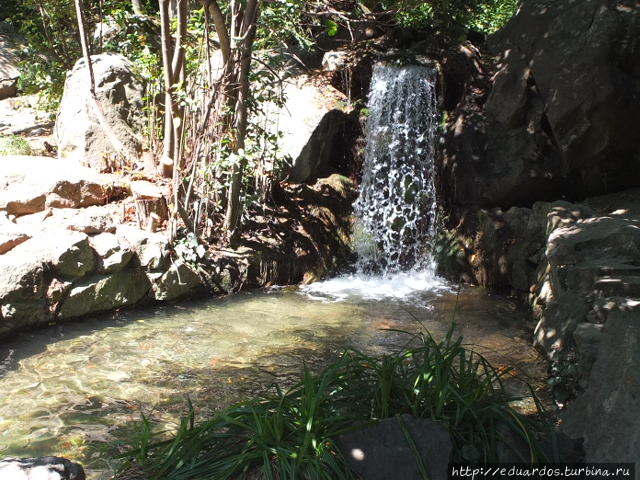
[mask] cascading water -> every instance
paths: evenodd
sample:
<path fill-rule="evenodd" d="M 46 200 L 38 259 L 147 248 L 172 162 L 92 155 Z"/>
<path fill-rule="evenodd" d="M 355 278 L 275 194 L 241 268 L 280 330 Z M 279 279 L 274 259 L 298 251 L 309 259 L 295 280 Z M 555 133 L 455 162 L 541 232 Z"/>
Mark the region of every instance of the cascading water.
<path fill-rule="evenodd" d="M 368 103 L 369 114 L 366 130 L 366 150 L 359 198 L 353 207 L 357 218 L 354 236 L 355 247 L 358 254 L 357 273 L 314 284 L 306 288 L 306 292 L 325 294 L 341 298 L 353 293 L 368 297 L 406 297 L 416 292 L 444 288 L 444 283 L 436 276 L 432 250 L 436 232 L 435 145 L 435 137 L 438 120 L 435 88 L 436 72 L 431 68 L 417 65 L 407 66 L 377 64 L 374 68 Z"/>
<path fill-rule="evenodd" d="M 400 66 L 377 64 L 374 69 L 368 104 L 369 116 L 366 129 L 366 152 L 359 198 L 354 207 L 359 222 L 356 247 L 359 254 L 358 271 L 393 274 L 403 271 L 433 269 L 431 245 L 436 233 L 436 197 L 434 177 L 434 139 L 437 123 L 435 84 L 435 71 L 423 66 Z"/>

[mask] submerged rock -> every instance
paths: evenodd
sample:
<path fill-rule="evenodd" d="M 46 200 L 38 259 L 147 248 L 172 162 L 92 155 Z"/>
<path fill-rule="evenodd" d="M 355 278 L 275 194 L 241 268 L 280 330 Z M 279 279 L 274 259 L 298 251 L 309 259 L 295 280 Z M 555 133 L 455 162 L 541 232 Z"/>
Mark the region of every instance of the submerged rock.
<path fill-rule="evenodd" d="M 21 459 L 9 458 L 0 461 L 0 478 L 4 480 L 85 480 L 86 476 L 82 466 L 67 459 L 59 457 L 43 457 L 39 458 L 25 458 Z"/>
<path fill-rule="evenodd" d="M 340 436 L 338 440 L 338 445 L 348 464 L 357 475 L 364 480 L 388 480 L 392 479 L 415 480 L 422 479 L 416 458 L 416 453 L 407 440 L 407 434 L 410 435 L 431 480 L 446 480 L 448 476 L 448 466 L 452 448 L 452 443 L 448 432 L 441 424 L 427 419 L 417 419 L 407 414 L 399 417 L 386 419 L 373 426 Z"/>

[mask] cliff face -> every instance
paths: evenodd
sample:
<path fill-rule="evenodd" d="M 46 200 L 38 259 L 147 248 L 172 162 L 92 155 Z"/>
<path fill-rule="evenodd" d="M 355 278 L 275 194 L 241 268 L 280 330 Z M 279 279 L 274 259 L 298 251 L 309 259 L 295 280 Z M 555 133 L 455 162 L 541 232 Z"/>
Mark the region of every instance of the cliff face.
<path fill-rule="evenodd" d="M 630 419 L 623 404 L 639 397 L 638 320 L 640 316 L 640 210 L 637 205 L 640 172 L 640 3 L 632 0 L 563 2 L 528 0 L 505 28 L 488 40 L 484 55 L 469 48 L 465 68 L 444 68 L 444 106 L 446 118 L 440 177 L 441 195 L 448 216 L 449 240 L 459 252 L 452 273 L 484 286 L 517 295 L 529 302 L 536 322 L 535 341 L 552 359 L 552 370 L 558 393 L 579 396 L 567 409 L 567 432 L 585 439 L 587 460 L 634 460 L 640 456 L 638 439 L 628 437 L 628 431 L 638 431 L 637 416 Z M 621 371 L 625 380 L 608 384 L 606 378 L 618 378 Z M 602 411 L 592 406 L 604 404 L 611 406 Z"/>
<path fill-rule="evenodd" d="M 492 207 L 530 206 L 537 200 L 578 199 L 640 185 L 637 142 L 640 135 L 640 16 L 637 2 L 590 0 L 572 3 L 536 0 L 527 2 L 505 28 L 489 39 L 483 70 L 488 89 L 481 84 L 474 86 L 482 91 L 481 109 L 468 99 L 457 104 L 453 110 L 447 135 L 443 182 L 449 185 L 449 199 L 454 205 Z M 474 92 L 467 91 L 465 97 L 473 96 Z"/>

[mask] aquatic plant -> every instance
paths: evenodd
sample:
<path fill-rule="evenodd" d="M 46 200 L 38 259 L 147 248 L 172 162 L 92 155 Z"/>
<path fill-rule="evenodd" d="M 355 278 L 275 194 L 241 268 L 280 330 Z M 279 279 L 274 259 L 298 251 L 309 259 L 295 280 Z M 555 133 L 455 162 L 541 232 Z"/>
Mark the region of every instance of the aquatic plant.
<path fill-rule="evenodd" d="M 137 439 L 126 447 L 119 474 L 139 468 L 150 479 L 181 480 L 194 479 L 354 479 L 334 442 L 343 433 L 364 427 L 385 418 L 406 414 L 441 422 L 450 432 L 454 445 L 453 461 L 488 462 L 498 460 L 498 446 L 522 441 L 530 449 L 525 462 L 547 460 L 539 445 L 539 438 L 548 430 L 542 415 L 529 417 L 514 410 L 509 403 L 515 399 L 508 395 L 501 381 L 505 371 L 498 371 L 481 355 L 465 347 L 461 337 L 454 338 L 453 327 L 444 339 L 437 341 L 428 333 L 412 334 L 411 341 L 403 351 L 377 358 L 354 350 L 345 351 L 341 358 L 316 374 L 305 368 L 301 381 L 286 391 L 275 384 L 263 395 L 226 408 L 204 422 L 196 423 L 193 406 L 189 403 L 189 414 L 183 418 L 174 433 L 159 432 L 146 418 L 139 424 Z"/>

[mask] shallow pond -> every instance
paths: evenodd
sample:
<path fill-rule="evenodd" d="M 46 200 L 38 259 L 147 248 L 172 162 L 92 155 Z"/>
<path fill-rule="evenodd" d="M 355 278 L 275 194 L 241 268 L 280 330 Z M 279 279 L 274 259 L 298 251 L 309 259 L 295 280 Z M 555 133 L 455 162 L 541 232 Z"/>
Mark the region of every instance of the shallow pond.
<path fill-rule="evenodd" d="M 528 316 L 507 299 L 489 295 L 481 289 L 464 289 L 458 293 L 440 283 L 422 291 L 406 284 L 407 291 L 395 297 L 384 294 L 385 285 L 357 284 L 354 279 L 344 278 L 342 284 L 328 283 L 303 291 L 278 289 L 138 311 L 122 312 L 111 317 L 91 318 L 20 335 L 0 347 L 0 456 L 35 456 L 56 454 L 73 458 L 89 466 L 91 479 L 108 478 L 109 467 L 100 456 L 100 447 L 127 433 L 127 428 L 140 418 L 141 412 L 170 424 L 183 412 L 187 394 L 202 415 L 261 390 L 273 382 L 290 383 L 306 364 L 317 369 L 348 346 L 378 354 L 402 347 L 408 336 L 384 329 L 418 330 L 421 324 L 437 337 L 445 334 L 453 319 L 466 340 L 496 364 L 516 367 L 516 372 L 538 386 L 543 384 L 545 364 L 531 346 Z"/>

